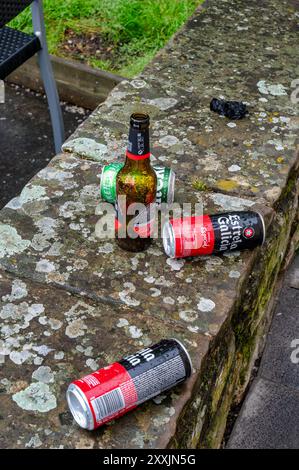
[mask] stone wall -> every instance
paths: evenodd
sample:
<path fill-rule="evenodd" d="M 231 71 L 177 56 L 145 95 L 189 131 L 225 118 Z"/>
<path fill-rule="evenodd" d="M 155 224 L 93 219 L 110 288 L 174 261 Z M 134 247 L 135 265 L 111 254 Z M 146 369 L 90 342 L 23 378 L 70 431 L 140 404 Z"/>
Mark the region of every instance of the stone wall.
<path fill-rule="evenodd" d="M 289 246 L 294 250 L 298 239 L 298 155 L 295 151 L 298 123 L 295 100 L 291 100 L 292 82 L 297 76 L 295 21 L 298 15 L 297 2 L 277 1 L 213 0 L 199 10 L 136 80 L 122 82 L 64 145 L 64 153 L 56 157 L 0 213 L 1 317 L 2 351 L 6 360 L 0 371 L 2 418 L 0 422 L 0 447 L 82 447 L 111 448 L 220 447 L 230 406 L 242 397 L 269 322 L 272 292 Z M 150 113 L 153 162 L 171 166 L 177 174 L 176 197 L 177 202 L 202 202 L 206 213 L 249 208 L 259 210 L 264 215 L 267 227 L 266 243 L 255 251 L 182 260 L 166 259 L 159 239 L 146 253 L 132 254 L 123 252 L 110 240 L 98 240 L 95 235 L 100 175 L 103 164 L 123 159 L 126 144 L 129 113 L 143 109 Z M 161 338 L 175 336 L 182 340 L 190 351 L 195 372 L 187 383 L 141 406 L 133 412 L 93 433 L 78 430 L 67 409 L 64 393 L 70 381 Z M 208 103 L 214 96 L 247 101 L 250 113 L 244 120 L 232 122 L 211 112 Z M 9 426 L 16 431 L 8 435 L 4 430 Z"/>

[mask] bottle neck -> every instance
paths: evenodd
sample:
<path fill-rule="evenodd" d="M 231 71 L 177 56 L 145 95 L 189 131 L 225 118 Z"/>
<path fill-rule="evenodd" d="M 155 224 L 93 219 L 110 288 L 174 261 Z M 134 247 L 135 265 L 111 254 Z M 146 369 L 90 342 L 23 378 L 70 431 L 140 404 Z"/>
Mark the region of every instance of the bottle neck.
<path fill-rule="evenodd" d="M 149 163 L 150 152 L 149 135 L 149 128 L 141 130 L 137 130 L 131 127 L 129 133 L 129 137 L 127 149 L 126 154 L 126 164 L 129 159 L 132 163 L 135 162 L 137 164 L 142 162 L 144 164 Z"/>
<path fill-rule="evenodd" d="M 128 157 L 128 155 L 126 155 L 125 163 L 125 167 L 129 170 L 130 168 L 138 170 L 138 169 L 143 170 L 147 168 L 151 167 L 150 158 L 150 157 L 145 158 L 147 159 L 139 160 L 134 160 Z"/>

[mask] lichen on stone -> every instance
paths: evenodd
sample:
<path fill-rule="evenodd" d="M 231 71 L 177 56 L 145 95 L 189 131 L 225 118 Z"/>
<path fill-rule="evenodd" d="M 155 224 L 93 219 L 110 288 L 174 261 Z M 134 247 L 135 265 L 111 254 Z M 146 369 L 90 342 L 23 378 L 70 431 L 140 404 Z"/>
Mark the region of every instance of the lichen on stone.
<path fill-rule="evenodd" d="M 43 413 L 48 412 L 56 407 L 57 403 L 55 395 L 51 392 L 50 388 L 47 384 L 40 382 L 34 382 L 28 386 L 25 390 L 20 391 L 12 396 L 13 401 L 21 408 L 28 411 L 37 411 Z"/>
<path fill-rule="evenodd" d="M 123 302 L 129 306 L 136 306 L 140 305 L 140 301 L 132 297 L 131 294 L 134 294 L 136 290 L 136 287 L 130 282 L 125 282 L 124 285 L 124 291 L 123 289 L 120 293 L 119 291 L 119 296 L 122 302 Z"/>
<path fill-rule="evenodd" d="M 39 382 L 45 383 L 45 384 L 54 382 L 54 375 L 50 367 L 48 366 L 41 366 L 32 373 L 32 379 L 33 379 Z"/>
<path fill-rule="evenodd" d="M 30 246 L 30 241 L 22 238 L 18 233 L 15 228 L 7 224 L 0 223 L 0 258 L 4 258 L 6 256 L 11 256 L 15 254 L 21 253 L 25 250 Z"/>
<path fill-rule="evenodd" d="M 12 302 L 16 300 L 19 300 L 27 296 L 28 292 L 26 284 L 22 280 L 18 279 L 14 279 L 12 282 L 12 286 L 11 293 L 4 296 L 2 296 L 2 301 L 5 302 Z"/>
<path fill-rule="evenodd" d="M 107 152 L 107 146 L 101 143 L 95 141 L 94 139 L 82 137 L 83 138 L 78 138 L 69 140 L 63 144 L 62 148 L 64 151 L 71 152 L 82 155 L 85 158 L 94 160 L 101 161 Z"/>

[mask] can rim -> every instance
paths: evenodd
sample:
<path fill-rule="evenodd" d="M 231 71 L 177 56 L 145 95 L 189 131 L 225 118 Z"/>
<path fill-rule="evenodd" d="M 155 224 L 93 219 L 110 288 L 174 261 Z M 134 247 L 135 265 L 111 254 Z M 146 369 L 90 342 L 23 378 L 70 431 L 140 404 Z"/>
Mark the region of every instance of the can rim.
<path fill-rule="evenodd" d="M 185 353 L 189 362 L 190 368 L 190 372 L 191 370 L 190 375 L 191 375 L 193 370 L 193 366 L 191 358 L 189 353 L 184 345 L 181 341 L 176 338 L 170 338 L 173 340 L 177 342 L 181 347 Z"/>
<path fill-rule="evenodd" d="M 175 258 L 175 243 L 174 232 L 172 224 L 169 221 L 164 224 L 162 232 L 163 244 L 164 250 L 167 256 L 172 257 L 170 258 Z"/>
<path fill-rule="evenodd" d="M 102 186 L 103 178 L 103 174 L 105 167 L 105 165 L 103 165 L 101 172 L 100 181 L 100 185 L 99 190 L 100 192 L 100 196 L 103 200 L 102 191 Z"/>
<path fill-rule="evenodd" d="M 68 388 L 66 394 L 68 405 L 74 419 L 79 426 L 84 429 L 90 430 L 94 429 L 93 421 L 93 417 L 90 408 L 90 406 L 84 394 L 80 388 L 76 385 L 72 383 Z M 79 414 L 74 408 L 74 403 L 72 403 L 72 396 L 77 401 L 77 405 L 81 406 L 81 410 Z"/>
<path fill-rule="evenodd" d="M 266 236 L 266 231 L 264 218 L 262 214 L 258 211 L 255 212 L 259 215 L 259 216 L 261 220 L 263 229 L 263 239 L 261 245 L 262 246 L 264 244 Z"/>
<path fill-rule="evenodd" d="M 174 201 L 174 196 L 175 180 L 176 176 L 173 170 L 170 169 L 170 173 L 168 185 L 167 202 L 167 204 L 172 204 Z"/>

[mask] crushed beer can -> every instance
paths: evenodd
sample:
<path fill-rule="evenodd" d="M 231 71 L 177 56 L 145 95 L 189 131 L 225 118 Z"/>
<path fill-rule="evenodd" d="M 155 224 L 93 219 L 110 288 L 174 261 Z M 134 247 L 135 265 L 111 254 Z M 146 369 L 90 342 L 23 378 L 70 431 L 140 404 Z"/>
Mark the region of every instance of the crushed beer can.
<path fill-rule="evenodd" d="M 229 251 L 238 250 L 252 249 L 259 245 L 262 245 L 265 239 L 265 225 L 262 215 L 256 212 L 249 211 L 220 213 L 215 215 L 208 215 L 185 217 L 176 219 L 172 219 L 164 224 L 162 232 L 164 250 L 167 255 L 172 258 L 181 258 L 191 256 L 209 255 L 213 253 L 224 253 Z"/>
<path fill-rule="evenodd" d="M 70 410 L 77 424 L 84 429 L 93 430 L 106 423 L 123 415 L 137 406 L 184 381 L 191 375 L 192 367 L 190 356 L 181 342 L 175 339 L 163 339 L 158 343 L 125 357 L 119 361 L 112 364 L 71 383 L 67 391 L 67 399 Z"/>

